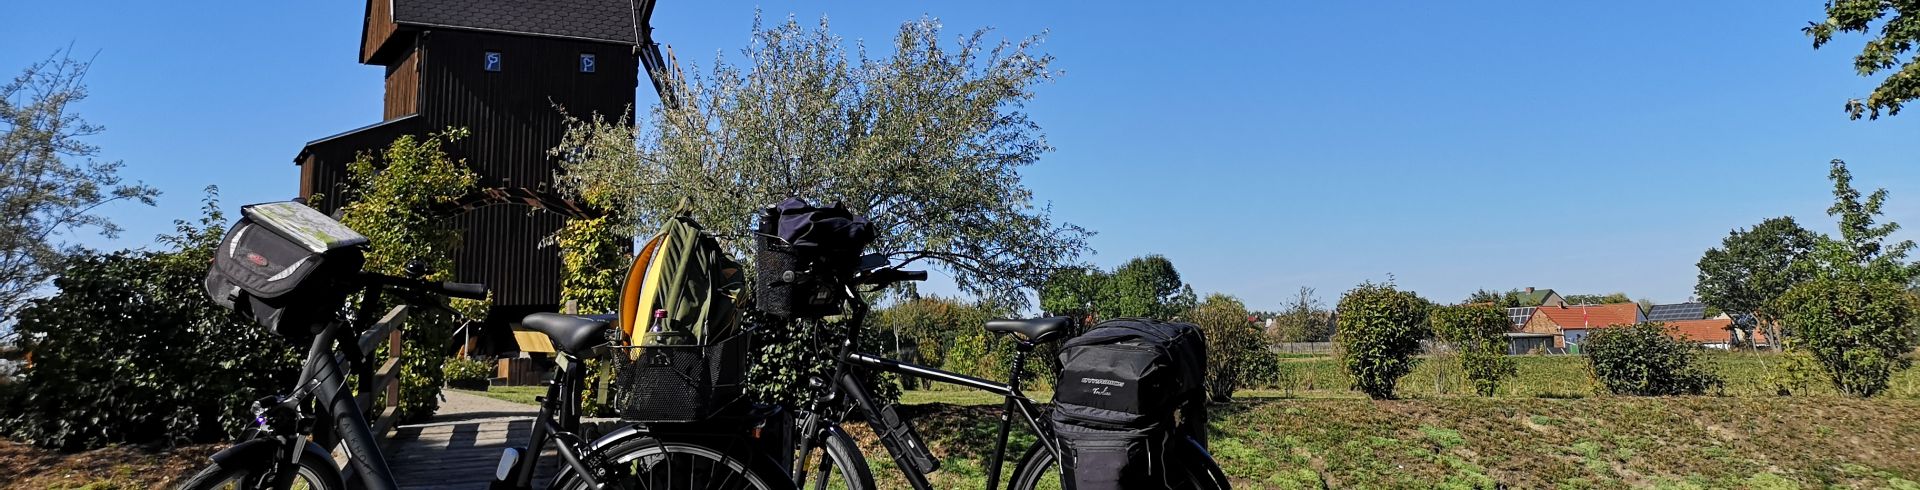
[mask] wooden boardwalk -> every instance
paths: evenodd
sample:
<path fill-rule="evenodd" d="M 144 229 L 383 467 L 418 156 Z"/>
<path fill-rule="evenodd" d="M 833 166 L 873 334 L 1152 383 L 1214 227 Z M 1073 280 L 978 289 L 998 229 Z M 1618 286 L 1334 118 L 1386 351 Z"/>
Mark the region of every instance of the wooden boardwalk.
<path fill-rule="evenodd" d="M 537 407 L 487 398 L 449 390 L 444 392 L 446 398 L 437 414 L 425 423 L 398 426 L 384 453 L 400 487 L 404 489 L 439 490 L 486 489 L 492 480 L 503 448 L 527 446 L 533 421 L 538 412 Z M 551 449 L 543 457 L 534 482 L 535 489 L 543 487 L 557 468 L 557 457 Z"/>

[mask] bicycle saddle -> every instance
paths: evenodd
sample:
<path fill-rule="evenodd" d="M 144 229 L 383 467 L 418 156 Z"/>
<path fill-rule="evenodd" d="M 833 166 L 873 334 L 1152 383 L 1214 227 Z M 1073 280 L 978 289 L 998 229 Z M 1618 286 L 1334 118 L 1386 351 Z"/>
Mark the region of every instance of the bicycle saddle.
<path fill-rule="evenodd" d="M 1035 319 L 1003 319 L 991 320 L 986 323 L 984 328 L 991 332 L 1015 334 L 1022 341 L 1035 344 L 1048 342 L 1066 334 L 1072 322 L 1072 317 L 1058 316 Z"/>
<path fill-rule="evenodd" d="M 552 313 L 534 313 L 524 318 L 522 323 L 526 328 L 546 334 L 561 351 L 577 355 L 582 355 L 592 348 L 608 341 L 605 332 L 614 315 L 599 315 L 583 316 Z"/>

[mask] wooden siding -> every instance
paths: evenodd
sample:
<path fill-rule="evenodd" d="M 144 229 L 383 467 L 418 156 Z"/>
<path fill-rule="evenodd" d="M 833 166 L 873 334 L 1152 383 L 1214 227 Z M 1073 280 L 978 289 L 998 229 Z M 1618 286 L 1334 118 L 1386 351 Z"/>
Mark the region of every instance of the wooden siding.
<path fill-rule="evenodd" d="M 419 108 L 426 128 L 466 127 L 471 136 L 455 144 L 457 155 L 482 176 L 481 187 L 549 188 L 558 166 L 548 154 L 564 134 L 564 117 L 553 107 L 556 103 L 581 116 L 595 112 L 616 118 L 634 104 L 639 72 L 637 59 L 630 54 L 630 47 L 611 44 L 458 31 L 441 30 L 422 33 Z M 562 224 L 562 216 L 515 206 L 495 206 L 479 209 L 457 218 L 467 233 L 457 257 L 459 280 L 487 283 L 501 306 L 554 306 L 558 305 L 560 264 L 556 247 L 540 245 Z M 485 72 L 482 59 L 490 51 L 502 53 L 501 71 Z M 580 73 L 579 56 L 584 53 L 596 54 L 596 73 Z"/>
<path fill-rule="evenodd" d="M 395 33 L 397 26 L 393 21 L 392 8 L 392 0 L 369 0 L 366 8 L 367 16 L 364 22 L 363 38 L 359 62 L 364 63 L 370 63 L 376 54 Z"/>
<path fill-rule="evenodd" d="M 408 50 L 403 58 L 387 67 L 385 82 L 385 92 L 383 112 L 383 120 L 390 120 L 395 118 L 418 113 L 418 99 L 420 88 L 419 63 L 421 54 L 419 49 Z"/>

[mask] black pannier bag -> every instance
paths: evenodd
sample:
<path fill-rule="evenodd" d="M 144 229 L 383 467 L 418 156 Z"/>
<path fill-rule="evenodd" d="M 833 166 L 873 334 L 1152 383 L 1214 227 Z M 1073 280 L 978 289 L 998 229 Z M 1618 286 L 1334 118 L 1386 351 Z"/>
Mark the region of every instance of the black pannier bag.
<path fill-rule="evenodd" d="M 302 203 L 278 202 L 242 206 L 242 218 L 225 234 L 215 250 L 204 287 L 214 302 L 234 311 L 283 336 L 295 338 L 309 336 L 332 318 L 354 288 L 341 286 L 361 269 L 369 239 Z"/>
<path fill-rule="evenodd" d="M 1051 425 L 1063 448 L 1062 466 L 1078 490 L 1165 488 L 1167 472 L 1163 461 L 1167 446 L 1178 438 L 1190 437 L 1203 444 L 1206 438 L 1205 377 L 1206 346 L 1204 336 L 1197 325 L 1131 318 L 1103 321 L 1081 336 L 1065 341 L 1060 350 L 1061 371 L 1055 394 Z"/>

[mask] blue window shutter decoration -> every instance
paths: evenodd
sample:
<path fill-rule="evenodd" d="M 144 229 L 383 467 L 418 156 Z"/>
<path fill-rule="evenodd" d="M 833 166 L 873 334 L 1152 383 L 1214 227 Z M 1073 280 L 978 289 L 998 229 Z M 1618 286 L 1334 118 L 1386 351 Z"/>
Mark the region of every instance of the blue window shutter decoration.
<path fill-rule="evenodd" d="M 494 51 L 486 51 L 484 58 L 484 70 L 490 72 L 497 72 L 501 71 L 502 61 L 503 56 L 500 52 Z"/>
<path fill-rule="evenodd" d="M 596 70 L 596 58 L 594 54 L 588 53 L 584 53 L 580 55 L 579 62 L 579 71 L 582 73 L 594 73 Z"/>

